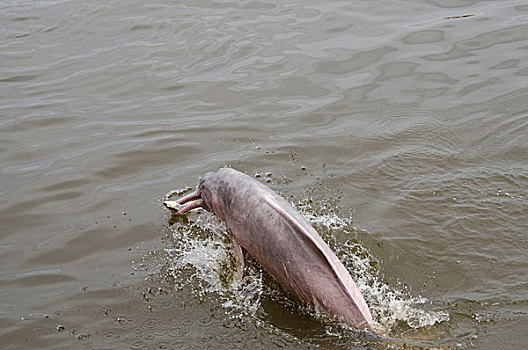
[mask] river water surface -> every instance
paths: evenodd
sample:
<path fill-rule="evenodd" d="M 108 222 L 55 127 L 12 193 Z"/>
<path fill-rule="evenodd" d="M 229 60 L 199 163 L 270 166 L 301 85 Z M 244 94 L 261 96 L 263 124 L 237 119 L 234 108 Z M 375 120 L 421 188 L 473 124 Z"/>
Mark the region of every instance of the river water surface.
<path fill-rule="evenodd" d="M 432 348 L 525 349 L 528 338 L 528 6 L 525 1 L 432 0 L 426 1 L 156 1 L 0 0 L 0 180 L 0 341 L 3 349 L 142 348 L 310 349 L 315 348 L 362 349 Z M 190 192 L 202 174 L 228 165 L 257 178 L 285 197 L 310 220 L 340 257 L 360 287 L 372 311 L 381 336 L 355 331 L 291 300 L 250 257 L 244 280 L 233 283 L 234 264 L 228 232 L 211 214 L 199 211 L 180 218 L 170 216 L 161 201 Z"/>

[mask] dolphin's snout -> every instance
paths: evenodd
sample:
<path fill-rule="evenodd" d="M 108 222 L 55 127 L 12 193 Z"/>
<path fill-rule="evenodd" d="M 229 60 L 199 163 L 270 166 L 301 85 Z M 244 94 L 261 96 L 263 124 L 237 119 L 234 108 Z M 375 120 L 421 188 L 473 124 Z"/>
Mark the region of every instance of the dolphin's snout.
<path fill-rule="evenodd" d="M 180 204 L 175 201 L 165 201 L 164 200 L 163 205 L 169 209 L 173 210 L 177 212 L 185 205 Z"/>

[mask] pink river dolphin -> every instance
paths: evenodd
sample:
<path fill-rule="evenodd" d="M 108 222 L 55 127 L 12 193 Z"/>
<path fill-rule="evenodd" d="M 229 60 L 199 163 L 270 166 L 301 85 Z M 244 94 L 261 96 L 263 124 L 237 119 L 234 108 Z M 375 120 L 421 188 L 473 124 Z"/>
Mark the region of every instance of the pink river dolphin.
<path fill-rule="evenodd" d="M 288 292 L 302 302 L 313 306 L 317 310 L 331 316 L 335 316 L 354 328 L 372 330 L 372 316 L 363 296 L 347 270 L 335 254 L 303 216 L 295 210 L 290 203 L 266 186 L 249 176 L 230 168 L 222 168 L 215 172 L 208 172 L 200 180 L 197 191 L 174 201 L 165 201 L 164 205 L 180 214 L 184 214 L 194 208 L 202 207 L 211 212 L 224 222 L 231 233 L 237 262 L 237 277 L 242 278 L 244 265 L 243 248 Z"/>

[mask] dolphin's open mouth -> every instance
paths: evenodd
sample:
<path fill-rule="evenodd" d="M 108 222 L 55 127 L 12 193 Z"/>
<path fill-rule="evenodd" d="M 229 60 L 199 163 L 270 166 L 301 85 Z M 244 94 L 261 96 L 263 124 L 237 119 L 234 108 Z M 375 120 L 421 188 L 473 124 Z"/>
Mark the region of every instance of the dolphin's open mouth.
<path fill-rule="evenodd" d="M 173 210 L 177 212 L 183 207 L 185 206 L 175 201 L 164 201 L 163 204 L 166 208 Z"/>
<path fill-rule="evenodd" d="M 179 214 L 183 214 L 188 211 L 195 208 L 203 207 L 203 201 L 201 198 L 201 191 L 197 191 L 187 195 L 175 201 L 164 201 L 163 204 L 167 208 L 176 212 Z"/>

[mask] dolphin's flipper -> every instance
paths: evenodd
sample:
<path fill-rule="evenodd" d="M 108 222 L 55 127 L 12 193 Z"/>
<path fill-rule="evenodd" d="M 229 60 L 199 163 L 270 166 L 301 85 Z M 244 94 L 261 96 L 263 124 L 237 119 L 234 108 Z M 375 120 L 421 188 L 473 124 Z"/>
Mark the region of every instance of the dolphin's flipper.
<path fill-rule="evenodd" d="M 236 267 L 235 279 L 236 281 L 240 281 L 243 277 L 244 274 L 245 264 L 242 248 L 234 238 L 232 240 L 233 244 L 234 252 Z"/>

